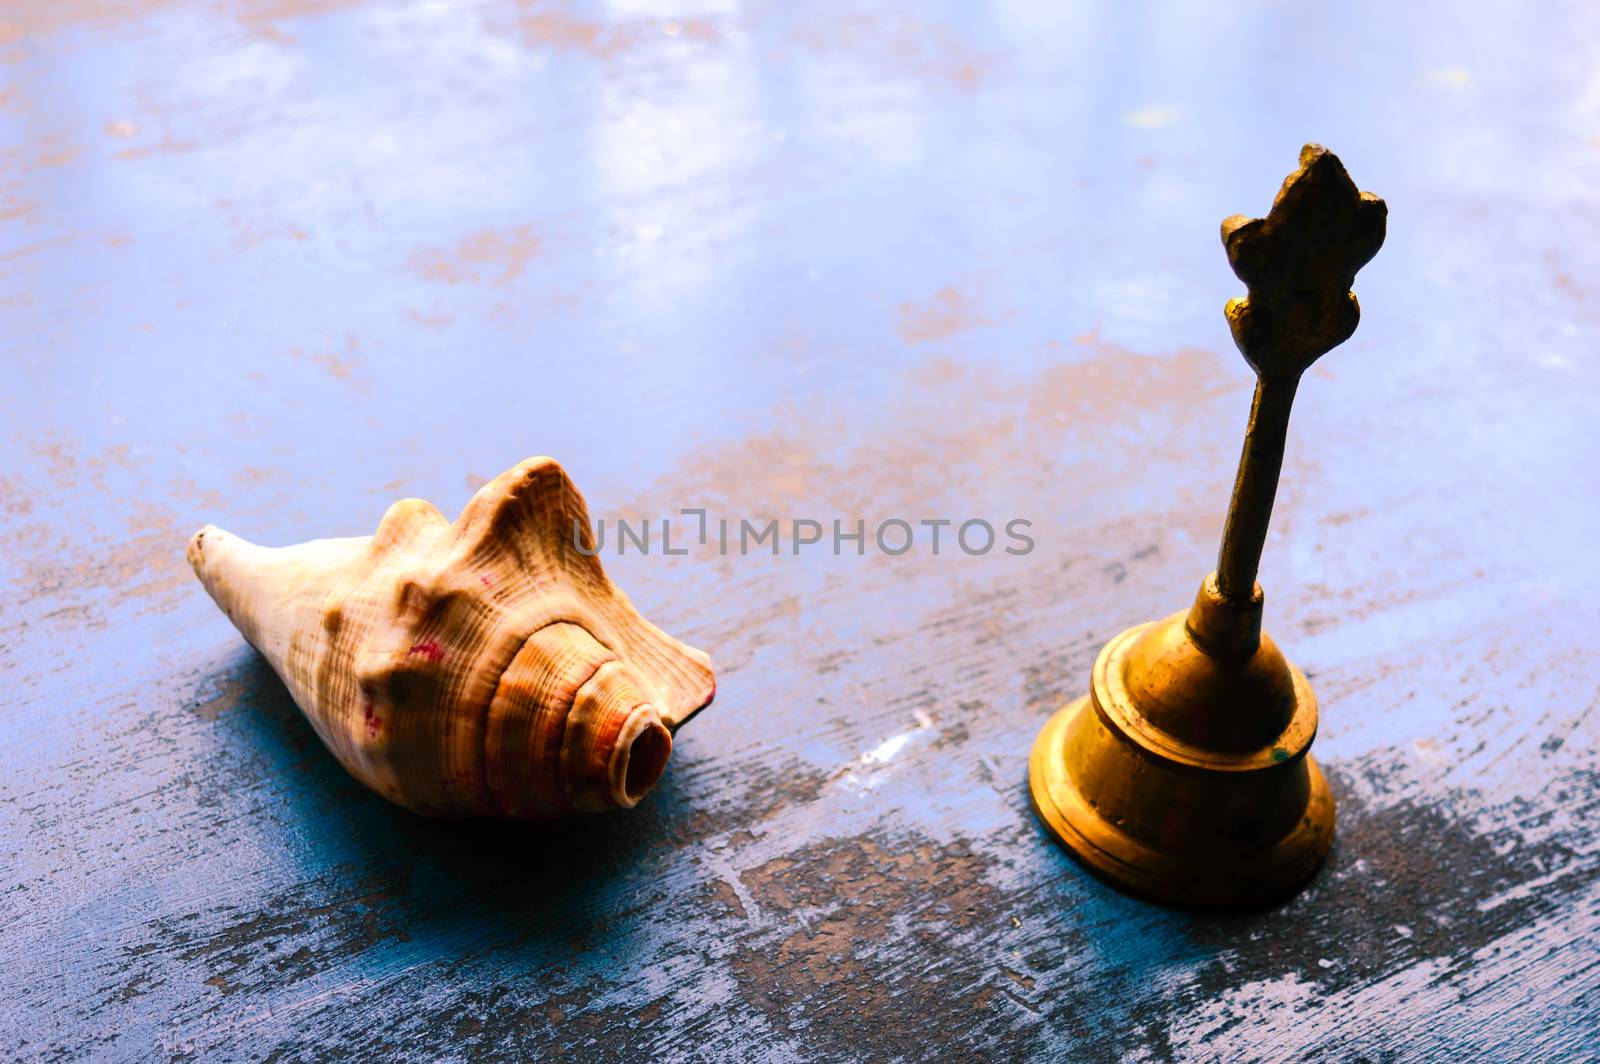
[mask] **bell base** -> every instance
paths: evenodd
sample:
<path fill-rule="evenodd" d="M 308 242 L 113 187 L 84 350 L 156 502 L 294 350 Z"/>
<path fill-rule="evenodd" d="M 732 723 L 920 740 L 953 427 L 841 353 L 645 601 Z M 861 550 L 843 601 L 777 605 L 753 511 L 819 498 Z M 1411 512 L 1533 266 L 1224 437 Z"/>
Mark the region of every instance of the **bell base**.
<path fill-rule="evenodd" d="M 1161 852 L 1132 837 L 1101 817 L 1084 797 L 1068 773 L 1065 743 L 1079 714 L 1095 712 L 1086 694 L 1053 714 L 1036 739 L 1030 756 L 1029 783 L 1033 808 L 1045 827 L 1070 853 L 1096 875 L 1129 892 L 1161 903 L 1188 908 L 1260 908 L 1285 898 L 1312 875 L 1331 847 L 1335 819 L 1333 799 L 1323 775 L 1309 754 L 1304 758 L 1310 786 L 1306 810 L 1290 831 L 1275 842 L 1248 853 L 1181 855 Z"/>

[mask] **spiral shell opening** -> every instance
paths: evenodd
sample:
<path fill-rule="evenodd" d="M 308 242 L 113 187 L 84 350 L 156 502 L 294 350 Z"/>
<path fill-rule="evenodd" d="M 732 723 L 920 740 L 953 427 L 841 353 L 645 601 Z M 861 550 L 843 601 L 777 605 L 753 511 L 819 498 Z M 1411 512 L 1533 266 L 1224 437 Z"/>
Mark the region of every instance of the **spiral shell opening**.
<path fill-rule="evenodd" d="M 619 807 L 630 808 L 646 795 L 662 775 L 672 751 L 672 734 L 660 721 L 653 708 L 644 707 L 630 718 L 618 740 L 612 760 L 613 799 Z"/>

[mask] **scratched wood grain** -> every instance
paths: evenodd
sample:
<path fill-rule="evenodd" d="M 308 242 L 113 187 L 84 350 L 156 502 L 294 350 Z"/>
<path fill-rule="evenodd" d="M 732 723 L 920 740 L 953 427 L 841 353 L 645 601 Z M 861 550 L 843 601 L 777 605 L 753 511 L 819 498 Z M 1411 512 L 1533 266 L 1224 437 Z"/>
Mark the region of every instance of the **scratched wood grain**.
<path fill-rule="evenodd" d="M 1466 15 L 1445 4 L 1212 5 L 1155 13 L 1133 5 L 428 3 L 423 0 L 15 0 L 0 7 L 0 726 L 0 1055 L 42 1060 L 1593 1059 L 1600 1035 L 1597 610 L 1600 132 L 1593 73 L 1600 19 L 1584 4 L 1510 5 Z M 453 511 L 486 476 L 537 452 L 558 456 L 608 522 L 705 508 L 712 520 L 1031 520 L 1031 554 L 831 552 L 606 556 L 645 615 L 715 657 L 719 695 L 681 734 L 664 781 L 636 811 L 571 825 L 442 824 L 389 807 L 348 779 L 185 568 L 183 541 L 204 520 L 268 543 L 370 531 L 393 498 L 417 494 Z M 1366 321 L 1304 384 L 1263 576 L 1271 631 L 1313 679 L 1324 713 L 1317 749 L 1340 802 L 1336 849 L 1310 888 L 1281 908 L 1247 917 L 1182 914 L 1133 901 L 1086 876 L 1039 831 L 1026 806 L 1026 752 L 1048 712 L 1083 690 L 1096 649 L 1119 629 L 1184 606 L 1211 562 L 1250 390 L 1220 313 L 1235 289 L 1215 233 L 1226 214 L 1261 213 L 1304 139 L 1321 139 L 1392 206 L 1390 243 L 1359 280 Z"/>

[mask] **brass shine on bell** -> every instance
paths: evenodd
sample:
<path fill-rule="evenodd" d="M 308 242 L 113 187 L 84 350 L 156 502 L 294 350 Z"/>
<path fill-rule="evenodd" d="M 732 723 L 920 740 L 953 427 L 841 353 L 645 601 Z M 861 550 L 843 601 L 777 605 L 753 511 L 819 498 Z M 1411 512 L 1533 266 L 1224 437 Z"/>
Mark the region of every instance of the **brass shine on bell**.
<path fill-rule="evenodd" d="M 1351 336 L 1359 319 L 1359 305 L 1350 288 L 1357 270 L 1374 256 L 1384 240 L 1387 208 L 1379 197 L 1358 191 L 1336 156 L 1308 143 L 1265 219 L 1228 218 L 1221 227 L 1229 262 L 1249 292 L 1225 308 L 1233 338 L 1259 377 L 1216 570 L 1204 579 L 1190 609 L 1122 632 L 1101 649 L 1087 694 L 1052 715 L 1034 743 L 1029 772 L 1033 806 L 1049 831 L 1091 870 L 1137 894 L 1180 906 L 1244 908 L 1276 901 L 1307 880 L 1328 851 L 1334 831 L 1334 805 L 1326 781 L 1309 753 L 1317 725 L 1317 703 L 1305 677 L 1261 630 L 1263 595 L 1255 580 L 1281 467 L 1290 411 L 1300 376 L 1314 360 Z"/>

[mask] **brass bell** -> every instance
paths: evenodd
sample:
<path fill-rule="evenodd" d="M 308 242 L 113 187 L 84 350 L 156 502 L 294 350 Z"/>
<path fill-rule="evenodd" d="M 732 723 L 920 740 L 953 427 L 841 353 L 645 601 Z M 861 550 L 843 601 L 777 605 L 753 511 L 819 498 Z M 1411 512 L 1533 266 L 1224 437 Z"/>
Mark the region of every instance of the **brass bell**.
<path fill-rule="evenodd" d="M 1309 752 L 1317 727 L 1317 705 L 1308 681 L 1261 629 L 1263 594 L 1255 580 L 1282 462 L 1290 411 L 1300 376 L 1317 358 L 1350 337 L 1360 317 L 1351 287 L 1356 272 L 1377 253 L 1385 237 L 1386 206 L 1379 197 L 1358 191 L 1336 156 L 1318 145 L 1306 144 L 1265 219 L 1229 218 L 1221 226 L 1228 260 L 1249 293 L 1228 303 L 1226 313 L 1234 340 L 1259 378 L 1215 572 L 1205 577 L 1190 609 L 1119 633 L 1097 655 L 1089 692 L 1052 715 L 1033 744 L 1029 775 L 1033 807 L 1049 831 L 1091 870 L 1135 893 L 1167 903 L 1199 907 L 1250 907 L 1279 899 L 1304 882 L 1328 852 L 1334 832 L 1334 804 L 1327 783 Z"/>

